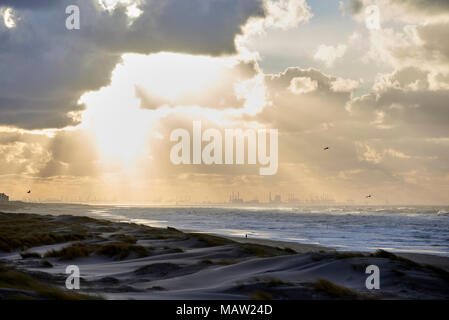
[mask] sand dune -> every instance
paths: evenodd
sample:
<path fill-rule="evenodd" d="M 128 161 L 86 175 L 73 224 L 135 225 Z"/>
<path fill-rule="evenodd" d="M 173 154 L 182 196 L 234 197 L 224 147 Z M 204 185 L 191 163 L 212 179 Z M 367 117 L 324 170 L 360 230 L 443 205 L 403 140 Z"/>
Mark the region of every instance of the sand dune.
<path fill-rule="evenodd" d="M 109 299 L 336 299 L 449 299 L 448 258 L 411 254 L 395 255 L 382 251 L 375 254 L 347 253 L 312 245 L 265 240 L 217 237 L 213 235 L 182 232 L 173 228 L 161 229 L 134 224 L 110 222 L 83 217 L 0 213 L 0 264 L 11 270 L 19 270 L 44 284 L 65 292 L 65 269 L 67 265 L 78 265 L 81 273 L 81 293 Z M 5 298 L 11 297 L 12 293 L 34 298 L 43 298 L 38 293 L 19 287 L 14 287 L 14 281 L 7 281 L 7 273 L 0 270 L 0 297 Z M 368 290 L 365 286 L 365 267 L 375 264 L 381 270 L 379 290 Z"/>

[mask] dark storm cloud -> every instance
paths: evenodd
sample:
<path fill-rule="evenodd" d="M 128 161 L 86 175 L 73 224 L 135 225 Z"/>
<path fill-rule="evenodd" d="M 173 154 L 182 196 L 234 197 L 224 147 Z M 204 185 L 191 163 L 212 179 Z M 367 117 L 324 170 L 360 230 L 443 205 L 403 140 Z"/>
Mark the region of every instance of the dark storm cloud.
<path fill-rule="evenodd" d="M 67 131 L 63 132 L 60 132 L 52 139 L 48 149 L 50 158 L 41 169 L 38 174 L 38 176 L 46 178 L 48 177 L 63 176 L 82 177 L 87 176 L 91 177 L 96 175 L 98 171 L 97 165 L 98 155 L 96 151 L 96 147 L 91 136 L 84 132 L 80 131 Z"/>
<path fill-rule="evenodd" d="M 156 1 L 146 1 L 142 7 L 143 13 L 132 25 L 129 31 L 130 36 L 123 39 L 126 47 L 136 52 L 161 51 L 187 52 L 195 54 L 205 54 L 218 55 L 235 53 L 234 37 L 241 32 L 241 28 L 250 17 L 255 16 L 263 17 L 262 2 L 257 0 L 220 0 L 210 1 L 196 0 L 182 1 L 176 0 Z"/>
<path fill-rule="evenodd" d="M 57 1 L 2 1 L 2 5 L 11 5 L 14 9 L 16 27 L 10 29 L 0 26 L 0 125 L 10 125 L 29 129 L 50 128 L 58 128 L 77 124 L 77 117 L 72 114 L 85 108 L 76 102 L 84 92 L 96 90 L 109 83 L 112 71 L 123 53 L 132 52 L 147 54 L 162 51 L 171 51 L 195 54 L 216 55 L 231 54 L 236 52 L 234 37 L 241 32 L 241 28 L 250 17 L 264 15 L 261 0 L 217 0 L 211 1 L 191 0 L 143 1 L 140 9 L 144 12 L 131 24 L 124 6 L 118 5 L 115 10 L 110 12 L 102 10 L 95 0 L 61 0 Z M 81 14 L 81 29 L 68 31 L 65 27 L 65 8 L 69 5 L 79 5 Z M 26 10 L 36 7 L 38 2 L 47 10 Z"/>
<path fill-rule="evenodd" d="M 52 97 L 50 93 L 47 97 L 39 97 L 35 96 L 35 99 L 29 98 L 24 99 L 20 97 L 17 98 L 9 97 L 4 98 L 0 97 L 0 123 L 4 125 L 9 125 L 27 129 L 54 128 L 63 127 L 76 124 L 76 120 L 72 119 L 67 116 L 68 112 L 82 111 L 84 106 L 77 103 L 78 98 L 75 94 L 66 96 L 62 100 L 56 97 Z M 2 93 L 2 95 L 7 95 L 7 93 Z"/>
<path fill-rule="evenodd" d="M 393 3 L 399 4 L 412 9 L 417 10 L 422 10 L 428 13 L 435 14 L 441 14 L 449 12 L 449 1 L 445 0 L 389 0 Z"/>
<path fill-rule="evenodd" d="M 11 7 L 17 9 L 33 9 L 46 8 L 50 6 L 56 5 L 61 0 L 0 0 L 0 7 L 3 6 Z"/>

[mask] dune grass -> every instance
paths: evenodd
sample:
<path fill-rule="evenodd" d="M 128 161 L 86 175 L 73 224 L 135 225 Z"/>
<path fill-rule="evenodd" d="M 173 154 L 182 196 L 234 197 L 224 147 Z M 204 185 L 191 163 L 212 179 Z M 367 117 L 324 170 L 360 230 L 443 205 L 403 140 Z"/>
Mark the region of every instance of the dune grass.
<path fill-rule="evenodd" d="M 332 297 L 337 298 L 353 298 L 359 296 L 357 292 L 339 285 L 335 284 L 332 282 L 328 280 L 324 279 L 319 279 L 313 283 L 313 288 L 318 291 L 326 294 Z"/>
<path fill-rule="evenodd" d="M 48 245 L 67 242 L 72 241 L 78 241 L 86 239 L 86 236 L 81 234 L 57 234 L 53 233 L 43 234 L 36 234 L 22 237 L 18 236 L 6 236 L 2 233 L 0 233 L 0 250 L 3 251 L 10 252 L 19 249 L 23 249 L 30 248 L 43 245 Z"/>
<path fill-rule="evenodd" d="M 72 292 L 66 292 L 58 288 L 44 284 L 32 277 L 24 273 L 11 268 L 0 265 L 0 288 L 6 288 L 11 289 L 31 291 L 31 293 L 12 293 L 5 298 L 12 299 L 18 299 L 22 300 L 29 299 L 45 299 L 68 300 L 89 300 L 94 298 L 89 296 Z"/>
<path fill-rule="evenodd" d="M 112 238 L 121 242 L 123 242 L 131 244 L 135 244 L 137 241 L 138 240 L 134 237 L 129 235 L 123 234 L 114 234 L 109 237 Z"/>
<path fill-rule="evenodd" d="M 253 300 L 273 300 L 273 296 L 269 293 L 265 291 L 261 290 L 257 290 L 252 294 L 250 298 Z"/>
<path fill-rule="evenodd" d="M 138 225 L 134 225 L 135 229 L 140 230 L 138 237 L 138 239 L 147 240 L 188 240 L 191 236 L 191 235 L 178 230 L 174 228 L 170 227 L 164 228 L 166 229 L 153 227 Z"/>
<path fill-rule="evenodd" d="M 375 252 L 369 255 L 370 257 L 381 258 L 386 258 L 395 261 L 403 263 L 405 266 L 410 267 L 421 267 L 422 265 L 414 261 L 396 255 L 390 252 L 380 249 Z"/>
<path fill-rule="evenodd" d="M 291 286 L 294 284 L 291 282 L 286 282 L 278 278 L 270 276 L 265 276 L 261 277 L 254 277 L 250 279 L 250 283 L 262 283 L 268 285 L 269 287 L 284 286 Z"/>
<path fill-rule="evenodd" d="M 133 254 L 139 258 L 148 256 L 149 255 L 148 251 L 145 247 L 124 242 L 114 242 L 116 243 L 111 243 L 103 245 L 99 247 L 95 251 L 97 254 L 119 259 L 119 260 L 123 260 Z"/>
<path fill-rule="evenodd" d="M 233 260 L 216 260 L 204 259 L 199 262 L 203 264 L 214 265 L 232 265 L 237 263 L 237 261 Z"/>
<path fill-rule="evenodd" d="M 63 248 L 59 250 L 52 250 L 45 253 L 44 257 L 49 258 L 49 257 L 54 258 L 58 258 L 61 260 L 73 260 L 75 259 L 89 256 L 93 251 L 91 248 L 82 243 L 76 243 L 69 246 Z"/>
<path fill-rule="evenodd" d="M 61 260 L 72 260 L 89 256 L 94 253 L 100 255 L 121 260 L 128 258 L 132 254 L 139 258 L 149 256 L 148 251 L 145 247 L 123 242 L 114 242 L 101 245 L 96 245 L 94 244 L 88 245 L 81 243 L 76 243 L 58 250 L 52 250 L 47 252 L 43 257 L 50 258 L 58 258 Z"/>
<path fill-rule="evenodd" d="M 40 265 L 43 267 L 48 268 L 52 268 L 53 266 L 54 265 L 47 260 L 41 260 Z"/>
<path fill-rule="evenodd" d="M 337 259 L 344 259 L 357 258 L 361 258 L 366 257 L 365 254 L 364 254 L 360 252 L 335 252 L 337 253 L 333 253 L 333 257 L 334 257 Z"/>
<path fill-rule="evenodd" d="M 206 245 L 210 247 L 221 246 L 232 244 L 236 244 L 238 243 L 234 241 L 229 239 L 212 235 L 200 233 L 190 233 L 189 235 L 204 243 Z"/>
<path fill-rule="evenodd" d="M 243 249 L 248 253 L 251 255 L 255 255 L 259 257 L 272 257 L 277 256 L 294 254 L 297 253 L 293 250 L 289 249 L 284 249 L 276 247 L 273 247 L 251 243 L 239 243 L 238 246 Z"/>
<path fill-rule="evenodd" d="M 82 224 L 87 218 L 81 217 L 73 217 L 72 221 L 66 221 L 64 222 L 52 220 L 45 216 L 27 214 L 11 213 L 0 213 L 0 251 L 11 252 L 18 249 L 23 250 L 34 247 L 44 245 L 48 245 L 73 241 L 80 241 L 92 236 L 87 234 L 87 227 Z"/>
<path fill-rule="evenodd" d="M 41 258 L 41 255 L 39 253 L 33 252 L 21 252 L 20 255 L 22 259 L 28 259 L 37 258 L 37 259 Z"/>

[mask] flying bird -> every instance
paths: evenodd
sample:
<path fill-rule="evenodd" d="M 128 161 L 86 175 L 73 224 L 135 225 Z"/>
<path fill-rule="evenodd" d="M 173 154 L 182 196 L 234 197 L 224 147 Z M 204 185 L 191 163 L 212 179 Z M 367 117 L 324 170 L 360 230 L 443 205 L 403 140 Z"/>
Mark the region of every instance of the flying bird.
<path fill-rule="evenodd" d="M 324 146 L 323 151 L 329 150 L 329 147 L 325 147 Z"/>

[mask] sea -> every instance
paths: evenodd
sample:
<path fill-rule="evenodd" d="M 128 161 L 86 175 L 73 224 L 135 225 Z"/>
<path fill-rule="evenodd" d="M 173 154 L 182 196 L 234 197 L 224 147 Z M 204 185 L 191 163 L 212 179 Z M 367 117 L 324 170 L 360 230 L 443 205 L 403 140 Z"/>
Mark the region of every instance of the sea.
<path fill-rule="evenodd" d="M 380 249 L 396 252 L 408 252 L 449 256 L 449 206 L 287 206 L 272 207 L 262 206 L 186 206 L 142 205 L 94 205 L 72 204 L 38 204 L 26 203 L 18 207 L 2 208 L 2 211 L 43 214 L 88 216 L 116 221 L 137 223 L 157 227 L 173 227 L 181 230 L 212 233 L 220 235 L 277 240 L 320 245 L 344 251 L 357 251 L 370 252 Z"/>

